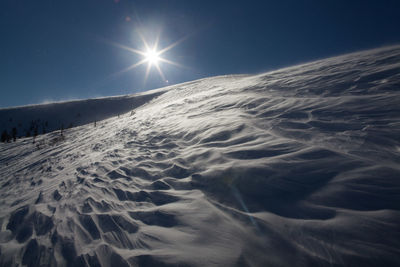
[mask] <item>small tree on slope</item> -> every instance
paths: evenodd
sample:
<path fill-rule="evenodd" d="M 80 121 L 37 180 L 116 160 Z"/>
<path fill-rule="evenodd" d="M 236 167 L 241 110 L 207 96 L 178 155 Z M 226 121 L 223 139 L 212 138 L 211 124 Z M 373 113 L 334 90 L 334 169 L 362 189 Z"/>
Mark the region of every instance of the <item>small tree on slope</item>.
<path fill-rule="evenodd" d="M 6 142 L 8 139 L 8 135 L 7 130 L 4 130 L 1 135 L 1 142 Z"/>
<path fill-rule="evenodd" d="M 18 128 L 14 127 L 12 129 L 12 137 L 14 142 L 16 142 L 17 134 L 17 129 Z"/>

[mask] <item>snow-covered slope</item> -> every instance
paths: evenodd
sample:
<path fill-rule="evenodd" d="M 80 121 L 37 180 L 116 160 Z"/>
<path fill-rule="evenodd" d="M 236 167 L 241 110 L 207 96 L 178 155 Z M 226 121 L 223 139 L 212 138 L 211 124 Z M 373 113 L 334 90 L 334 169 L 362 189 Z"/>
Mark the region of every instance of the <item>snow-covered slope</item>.
<path fill-rule="evenodd" d="M 227 76 L 210 78 L 165 88 L 163 93 L 131 112 L 99 122 L 66 130 L 62 138 L 58 131 L 40 136 L 35 144 L 28 138 L 0 145 L 0 266 L 57 266 L 400 266 L 400 46 L 395 46 L 327 59 L 253 76 Z"/>
<path fill-rule="evenodd" d="M 10 136 L 13 128 L 16 128 L 18 137 L 33 136 L 36 127 L 37 134 L 41 134 L 57 130 L 74 127 L 105 119 L 125 113 L 134 109 L 142 105 L 163 93 L 163 89 L 159 89 L 148 92 L 132 95 L 80 100 L 43 104 L 0 109 L 0 132 L 6 131 Z"/>

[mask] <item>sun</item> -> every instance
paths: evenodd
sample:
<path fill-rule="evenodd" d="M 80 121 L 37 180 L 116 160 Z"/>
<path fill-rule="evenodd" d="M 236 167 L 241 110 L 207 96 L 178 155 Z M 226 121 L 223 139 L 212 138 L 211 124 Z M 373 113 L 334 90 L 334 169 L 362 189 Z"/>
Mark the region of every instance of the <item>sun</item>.
<path fill-rule="evenodd" d="M 151 65 L 157 65 L 160 60 L 159 53 L 156 49 L 146 49 L 148 50 L 144 53 L 144 57 L 147 62 Z"/>
<path fill-rule="evenodd" d="M 144 49 L 140 50 L 120 44 L 112 42 L 105 40 L 109 44 L 142 56 L 141 60 L 133 64 L 122 70 L 112 74 L 112 76 L 119 75 L 123 73 L 133 69 L 139 66 L 147 63 L 146 71 L 144 77 L 144 83 L 146 83 L 149 73 L 153 66 L 158 72 L 161 78 L 164 82 L 169 83 L 161 69 L 161 63 L 165 63 L 173 65 L 180 67 L 185 67 L 171 60 L 166 59 L 163 54 L 173 48 L 179 44 L 187 38 L 186 36 L 179 40 L 173 43 L 166 47 L 160 49 L 158 48 L 160 35 L 158 35 L 152 46 L 147 42 L 142 34 L 138 32 L 141 39 L 143 43 Z"/>

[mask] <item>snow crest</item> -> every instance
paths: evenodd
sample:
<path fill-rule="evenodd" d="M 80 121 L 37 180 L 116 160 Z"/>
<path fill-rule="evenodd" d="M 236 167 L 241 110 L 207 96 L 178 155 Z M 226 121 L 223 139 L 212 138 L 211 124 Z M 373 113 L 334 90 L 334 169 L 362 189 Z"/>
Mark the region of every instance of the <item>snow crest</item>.
<path fill-rule="evenodd" d="M 34 145 L 29 137 L 0 146 L 0 266 L 315 266 L 400 266 L 400 140 L 400 47 L 395 46 L 340 56 L 258 75 L 223 76 L 205 79 L 165 88 L 150 101 L 119 117 L 65 130 L 62 137 L 58 131 L 39 136 Z"/>

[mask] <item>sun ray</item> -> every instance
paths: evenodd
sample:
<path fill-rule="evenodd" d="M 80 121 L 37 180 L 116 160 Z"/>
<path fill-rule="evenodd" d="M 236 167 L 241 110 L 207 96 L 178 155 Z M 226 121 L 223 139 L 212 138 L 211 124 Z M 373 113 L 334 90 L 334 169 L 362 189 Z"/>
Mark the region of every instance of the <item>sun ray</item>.
<path fill-rule="evenodd" d="M 157 51 L 160 37 L 160 33 L 158 34 L 157 35 L 154 45 L 153 49 L 156 51 Z M 161 52 L 158 53 L 161 54 Z"/>
<path fill-rule="evenodd" d="M 144 59 L 136 63 L 131 65 L 126 68 L 119 71 L 111 74 L 106 78 L 111 79 L 112 79 L 118 76 L 135 68 L 141 65 L 146 63 L 147 61 Z"/>
<path fill-rule="evenodd" d="M 144 84 L 146 84 L 148 76 L 149 76 L 149 74 L 151 66 L 149 63 L 147 66 L 145 75 L 144 80 Z"/>
<path fill-rule="evenodd" d="M 164 81 L 166 81 L 166 79 L 159 65 L 157 64 L 155 64 L 155 66 L 163 80 Z"/>
<path fill-rule="evenodd" d="M 161 61 L 167 63 L 171 65 L 174 65 L 179 67 L 186 68 L 185 66 L 176 62 L 171 61 L 161 57 L 159 57 L 159 61 Z"/>
<path fill-rule="evenodd" d="M 146 59 L 144 59 L 130 66 L 124 70 L 123 71 L 125 72 L 137 67 L 147 62 Z"/>
<path fill-rule="evenodd" d="M 127 46 L 114 42 L 111 41 L 103 38 L 101 38 L 102 43 L 103 42 L 119 48 L 144 56 L 145 53 L 144 52 Z"/>
<path fill-rule="evenodd" d="M 142 55 L 144 55 L 144 52 L 130 47 L 123 45 L 115 43 L 112 44 L 120 48 L 124 49 L 128 51 Z"/>
<path fill-rule="evenodd" d="M 142 31 L 138 31 L 139 36 L 143 43 L 145 47 L 145 51 L 146 50 L 150 49 L 150 47 L 147 42 L 142 33 L 140 32 Z"/>
<path fill-rule="evenodd" d="M 166 47 L 159 51 L 160 53 L 161 54 L 162 54 L 173 48 L 185 40 L 190 36 L 188 35 L 185 36 L 177 41 Z"/>

